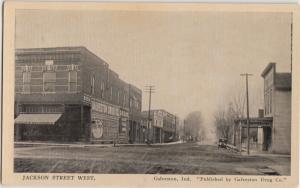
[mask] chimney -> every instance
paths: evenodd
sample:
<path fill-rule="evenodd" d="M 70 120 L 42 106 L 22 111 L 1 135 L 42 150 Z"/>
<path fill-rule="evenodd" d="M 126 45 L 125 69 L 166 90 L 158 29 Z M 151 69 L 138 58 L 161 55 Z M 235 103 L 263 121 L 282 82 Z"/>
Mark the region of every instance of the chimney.
<path fill-rule="evenodd" d="M 264 110 L 263 109 L 259 109 L 258 112 L 258 116 L 259 118 L 263 118 L 264 116 Z"/>

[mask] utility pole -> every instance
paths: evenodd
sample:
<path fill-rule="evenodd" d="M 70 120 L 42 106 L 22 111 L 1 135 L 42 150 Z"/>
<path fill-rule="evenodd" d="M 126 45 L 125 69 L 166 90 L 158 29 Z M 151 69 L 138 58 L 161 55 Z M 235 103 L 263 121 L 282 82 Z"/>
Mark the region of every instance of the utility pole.
<path fill-rule="evenodd" d="M 183 136 L 184 140 L 185 143 L 186 140 L 186 134 L 185 130 L 186 132 L 185 127 L 185 120 L 183 120 L 183 130 L 184 138 Z"/>
<path fill-rule="evenodd" d="M 176 131 L 177 122 L 176 121 L 177 121 L 176 116 L 177 115 L 173 115 L 175 116 L 175 124 L 174 130 L 175 134 L 173 141 L 176 141 L 177 138 Z"/>
<path fill-rule="evenodd" d="M 240 76 L 245 76 L 246 78 L 246 100 L 247 104 L 246 102 L 247 106 L 247 154 L 249 155 L 250 152 L 249 151 L 250 142 L 249 137 L 250 129 L 249 114 L 249 100 L 248 85 L 248 76 L 252 76 L 254 74 L 243 73 L 245 74 L 240 74 Z"/>
<path fill-rule="evenodd" d="M 153 92 L 154 94 L 155 89 L 153 85 L 148 85 L 150 86 L 145 86 L 145 92 L 148 93 L 149 93 L 149 103 L 148 116 L 147 131 L 147 141 L 149 144 L 150 128 L 150 123 L 151 117 L 150 119 L 151 104 L 151 96 Z"/>

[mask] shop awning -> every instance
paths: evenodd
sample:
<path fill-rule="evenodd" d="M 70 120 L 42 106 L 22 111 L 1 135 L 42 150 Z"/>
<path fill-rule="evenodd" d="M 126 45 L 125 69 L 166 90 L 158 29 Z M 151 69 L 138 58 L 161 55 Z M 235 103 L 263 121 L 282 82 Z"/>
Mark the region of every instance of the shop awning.
<path fill-rule="evenodd" d="M 60 118 L 62 114 L 20 114 L 15 120 L 15 124 L 26 124 L 43 125 L 54 125 L 56 121 Z"/>
<path fill-rule="evenodd" d="M 252 128 L 259 128 L 268 127 L 272 128 L 272 126 L 273 118 L 271 117 L 265 117 L 261 118 L 249 118 L 249 127 Z M 236 119 L 235 122 L 237 125 L 244 127 L 247 127 L 247 119 L 245 118 L 239 118 L 241 119 Z"/>

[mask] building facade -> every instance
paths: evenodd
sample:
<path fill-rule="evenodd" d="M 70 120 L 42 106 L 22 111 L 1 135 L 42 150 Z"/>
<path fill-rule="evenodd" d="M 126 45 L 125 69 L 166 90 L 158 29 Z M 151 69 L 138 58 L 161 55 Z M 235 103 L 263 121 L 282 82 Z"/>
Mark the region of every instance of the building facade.
<path fill-rule="evenodd" d="M 159 109 L 157 110 L 151 110 L 150 113 L 149 134 L 149 140 L 154 143 L 163 143 L 175 141 L 177 137 L 176 129 L 178 121 L 177 116 L 173 115 L 165 110 Z M 148 111 L 142 111 L 143 121 L 144 128 L 148 126 L 148 114 L 149 116 Z"/>
<path fill-rule="evenodd" d="M 142 97 L 142 91 L 138 88 L 130 84 L 129 85 L 129 142 L 132 143 L 143 143 L 144 141 L 143 132 L 145 129 L 142 125 L 142 117 L 141 113 L 142 105 L 141 107 Z"/>
<path fill-rule="evenodd" d="M 264 79 L 264 107 L 265 117 L 272 118 L 272 125 L 271 129 L 259 131 L 262 136 L 259 137 L 265 138 L 260 141 L 263 143 L 271 139 L 271 142 L 268 146 L 271 151 L 279 153 L 291 153 L 291 73 L 280 73 L 276 72 L 276 63 L 270 63 L 265 69 L 261 75 Z"/>
<path fill-rule="evenodd" d="M 282 73 L 276 72 L 276 63 L 269 63 L 267 67 L 264 70 L 261 75 L 264 79 L 264 110 L 260 110 L 259 117 L 255 118 L 250 118 L 249 125 L 250 123 L 250 129 L 257 129 L 256 141 L 257 149 L 276 153 L 280 153 L 291 154 L 291 73 Z M 237 145 L 243 141 L 243 129 L 245 130 L 247 122 L 247 119 L 240 119 L 235 121 L 239 126 L 240 130 L 238 136 Z"/>
<path fill-rule="evenodd" d="M 129 125 L 130 115 L 141 110 L 141 91 L 137 88 L 127 83 L 120 79 L 117 73 L 109 69 L 109 65 L 103 60 L 95 55 L 84 47 L 60 47 L 54 48 L 17 49 L 15 57 L 15 140 L 32 140 L 75 141 L 84 141 L 93 143 L 104 142 L 111 142 L 128 143 L 130 139 L 130 127 Z M 136 100 L 132 103 L 130 92 L 133 87 L 135 92 L 139 95 L 132 94 Z"/>

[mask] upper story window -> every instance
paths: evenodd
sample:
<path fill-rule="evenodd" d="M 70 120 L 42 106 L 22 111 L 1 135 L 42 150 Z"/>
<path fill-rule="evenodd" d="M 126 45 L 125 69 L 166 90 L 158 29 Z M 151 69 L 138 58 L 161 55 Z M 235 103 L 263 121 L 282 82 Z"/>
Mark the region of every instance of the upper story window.
<path fill-rule="evenodd" d="M 272 113 L 272 98 L 273 92 L 272 94 L 273 90 L 271 89 L 269 89 L 265 91 L 264 100 L 265 111 L 265 115 L 273 114 Z"/>
<path fill-rule="evenodd" d="M 54 61 L 52 60 L 45 60 L 45 65 L 48 66 L 53 66 L 54 65 Z"/>
<path fill-rule="evenodd" d="M 104 98 L 105 85 L 103 79 L 100 84 L 100 92 L 101 98 Z"/>
<path fill-rule="evenodd" d="M 93 74 L 91 77 L 91 94 L 94 94 L 95 92 L 95 77 Z"/>
<path fill-rule="evenodd" d="M 113 98 L 113 87 L 111 87 L 110 90 L 110 99 L 112 102 Z"/>
<path fill-rule="evenodd" d="M 69 92 L 76 92 L 77 90 L 77 71 L 73 70 L 74 71 L 69 71 L 69 86 L 68 88 Z"/>
<path fill-rule="evenodd" d="M 118 100 L 117 98 L 118 101 L 118 104 L 120 104 L 120 91 L 118 89 L 117 96 Z"/>
<path fill-rule="evenodd" d="M 134 100 L 133 102 L 134 99 L 130 98 L 129 98 L 129 108 L 132 108 Z"/>
<path fill-rule="evenodd" d="M 68 66 L 69 71 L 68 76 L 68 91 L 71 92 L 76 92 L 77 90 L 77 68 L 76 66 L 72 64 L 73 65 Z"/>
<path fill-rule="evenodd" d="M 53 63 L 53 60 L 46 60 L 45 63 L 45 68 L 43 74 L 43 91 L 46 92 L 55 92 L 56 76 L 55 67 Z"/>
<path fill-rule="evenodd" d="M 269 111 L 271 115 L 272 112 L 272 89 L 270 89 L 269 96 Z"/>
<path fill-rule="evenodd" d="M 24 68 L 22 75 L 23 79 L 23 86 L 22 91 L 25 93 L 30 93 L 30 89 L 31 77 L 30 67 L 26 65 Z"/>
<path fill-rule="evenodd" d="M 43 75 L 43 88 L 44 92 L 55 92 L 55 87 L 56 77 L 56 73 L 53 71 L 49 72 L 51 71 L 47 72 L 44 72 Z"/>
<path fill-rule="evenodd" d="M 123 106 L 127 105 L 126 104 L 126 94 L 124 92 L 123 99 Z"/>

